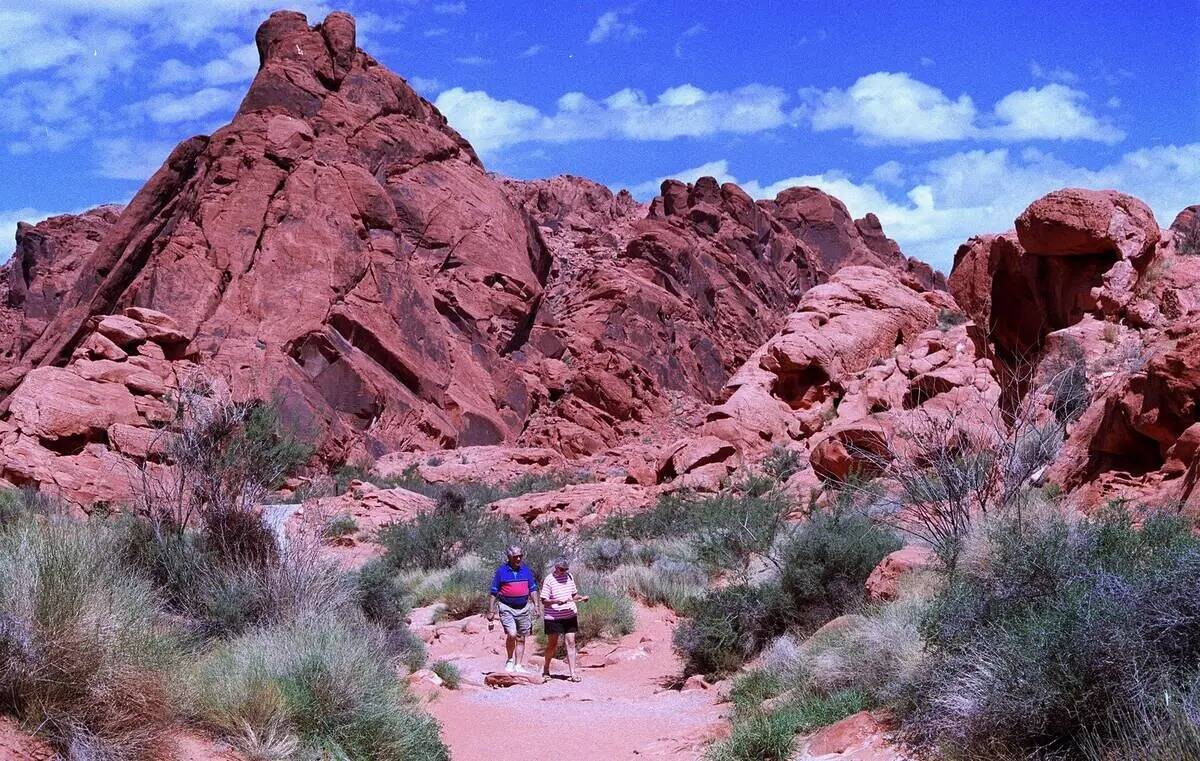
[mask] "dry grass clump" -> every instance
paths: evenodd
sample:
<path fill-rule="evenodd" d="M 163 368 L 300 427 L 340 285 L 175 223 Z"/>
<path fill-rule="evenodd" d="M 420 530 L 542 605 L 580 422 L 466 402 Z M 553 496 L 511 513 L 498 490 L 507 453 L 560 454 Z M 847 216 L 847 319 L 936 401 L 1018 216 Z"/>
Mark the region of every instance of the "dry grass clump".
<path fill-rule="evenodd" d="M 180 642 L 159 621 L 159 601 L 152 584 L 123 562 L 118 535 L 106 526 L 26 516 L 0 528 L 0 708 L 36 728 L 70 758 L 152 758 L 159 750 L 165 732 L 177 713 L 168 678 Z"/>
<path fill-rule="evenodd" d="M 198 719 L 230 738 L 251 756 L 270 756 L 279 745 L 297 748 L 301 758 L 355 758 L 403 761 L 411 759 L 448 760 L 448 753 L 438 737 L 438 723 L 410 702 L 386 656 L 384 639 L 379 632 L 336 615 L 307 615 L 284 624 L 259 628 L 216 645 L 198 664 L 190 678 L 196 689 L 193 712 Z"/>

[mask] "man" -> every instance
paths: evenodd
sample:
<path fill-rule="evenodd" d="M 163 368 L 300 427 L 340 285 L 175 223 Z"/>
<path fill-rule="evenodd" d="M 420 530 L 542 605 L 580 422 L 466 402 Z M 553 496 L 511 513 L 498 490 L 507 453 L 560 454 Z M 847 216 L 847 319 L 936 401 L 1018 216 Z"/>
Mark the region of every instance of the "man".
<path fill-rule="evenodd" d="M 490 631 L 494 628 L 494 620 L 498 608 L 506 639 L 507 658 L 505 671 L 511 673 L 528 673 L 525 667 L 525 640 L 532 632 L 533 617 L 542 615 L 537 582 L 531 570 L 522 563 L 523 553 L 521 547 L 513 545 L 507 549 L 507 562 L 498 567 L 492 581 L 487 617 Z"/>

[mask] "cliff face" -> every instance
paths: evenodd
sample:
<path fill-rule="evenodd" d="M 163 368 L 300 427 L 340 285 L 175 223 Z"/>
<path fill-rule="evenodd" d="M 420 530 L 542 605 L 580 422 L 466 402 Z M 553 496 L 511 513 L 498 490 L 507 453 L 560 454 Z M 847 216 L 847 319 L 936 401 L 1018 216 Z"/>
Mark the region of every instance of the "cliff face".
<path fill-rule="evenodd" d="M 394 451 L 502 443 L 553 445 L 572 457 L 594 454 L 637 436 L 686 427 L 686 416 L 717 400 L 728 377 L 778 328 L 806 291 L 849 263 L 893 269 L 914 288 L 932 287 L 938 278 L 925 266 L 906 260 L 872 216 L 854 222 L 839 201 L 811 188 L 790 189 L 774 201 L 755 202 L 735 186 L 702 179 L 692 186 L 670 180 L 649 207 L 578 177 L 519 183 L 488 175 L 470 145 L 402 79 L 356 48 L 354 19 L 336 12 L 312 28 L 298 12 L 277 12 L 256 33 L 261 67 L 232 122 L 212 135 L 185 139 L 124 210 L 109 207 L 20 228 L 17 254 L 4 268 L 4 312 L 0 316 L 0 387 L 4 387 L 4 472 L 9 481 L 41 483 L 54 458 L 115 455 L 120 449 L 108 425 L 30 427 L 15 412 L 44 397 L 49 375 L 102 386 L 119 380 L 80 363 L 141 359 L 167 391 L 188 373 L 224 378 L 238 397 L 280 398 L 288 424 L 316 440 L 324 460 L 336 462 Z M 169 342 L 136 337 L 156 322 L 170 327 Z M 139 327 L 115 341 L 112 317 L 133 320 Z M 136 428 L 155 425 L 154 415 L 139 413 L 121 423 Z M 160 396 L 122 384 L 147 409 Z"/>

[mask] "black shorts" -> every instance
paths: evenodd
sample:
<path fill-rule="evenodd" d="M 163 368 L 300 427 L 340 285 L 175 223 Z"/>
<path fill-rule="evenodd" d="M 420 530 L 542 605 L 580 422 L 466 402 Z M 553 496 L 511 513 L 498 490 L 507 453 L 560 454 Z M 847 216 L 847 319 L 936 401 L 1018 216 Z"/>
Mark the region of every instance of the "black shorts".
<path fill-rule="evenodd" d="M 578 620 L 576 615 L 569 618 L 553 619 L 548 618 L 544 620 L 544 630 L 547 635 L 554 634 L 559 635 L 563 634 L 574 633 L 578 631 Z"/>

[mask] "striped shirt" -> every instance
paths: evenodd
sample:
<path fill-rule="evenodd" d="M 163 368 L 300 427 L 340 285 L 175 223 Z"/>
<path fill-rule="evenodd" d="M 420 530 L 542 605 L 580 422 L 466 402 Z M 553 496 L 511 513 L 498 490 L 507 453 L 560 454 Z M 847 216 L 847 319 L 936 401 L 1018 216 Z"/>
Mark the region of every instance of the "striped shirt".
<path fill-rule="evenodd" d="M 496 570 L 489 593 L 497 598 L 499 602 L 516 609 L 524 608 L 528 602 L 530 596 L 538 591 L 538 586 L 531 570 L 523 564 L 514 570 L 509 564 L 503 564 Z"/>
<path fill-rule="evenodd" d="M 577 590 L 573 576 L 568 572 L 561 573 L 553 572 L 545 578 L 541 588 L 541 598 L 544 604 L 544 618 L 554 620 L 571 618 L 577 615 L 577 606 L 574 600 Z"/>

